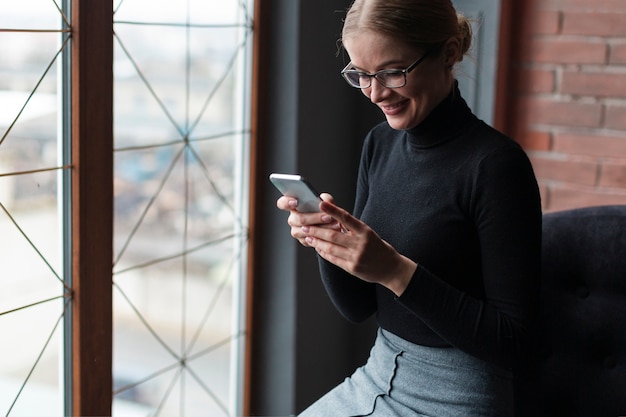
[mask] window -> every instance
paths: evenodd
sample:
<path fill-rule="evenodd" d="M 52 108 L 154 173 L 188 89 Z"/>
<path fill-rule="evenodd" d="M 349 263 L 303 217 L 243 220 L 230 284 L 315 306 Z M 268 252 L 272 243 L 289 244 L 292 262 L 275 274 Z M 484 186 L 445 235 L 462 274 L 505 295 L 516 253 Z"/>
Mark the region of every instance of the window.
<path fill-rule="evenodd" d="M 119 2 L 114 15 L 115 47 L 115 223 L 114 263 L 114 361 L 115 405 L 132 404 L 163 415 L 236 415 L 239 398 L 237 356 L 245 332 L 237 308 L 242 292 L 240 281 L 247 238 L 244 175 L 247 164 L 248 114 L 247 57 L 251 39 L 251 5 L 243 1 L 229 0 L 218 2 L 194 1 L 185 2 L 127 0 Z"/>
<path fill-rule="evenodd" d="M 6 295 L 0 302 L 0 330 L 5 335 L 0 370 L 0 411 L 8 415 L 101 414 L 112 403 L 114 415 L 238 415 L 241 404 L 241 347 L 244 337 L 242 297 L 247 227 L 247 179 L 249 127 L 249 59 L 251 44 L 251 1 L 241 0 L 172 2 L 151 0 L 116 0 L 112 13 L 110 1 L 23 0 L 0 3 L 0 100 L 3 110 L 0 121 L 0 291 Z M 111 367 L 114 375 L 112 398 L 103 392 L 108 392 Z M 115 17 L 114 40 L 110 38 L 111 16 Z M 114 85 L 115 113 L 109 107 Z M 107 67 L 114 69 L 114 83 L 108 77 Z M 80 34 L 72 33 L 71 27 L 81 27 Z"/>

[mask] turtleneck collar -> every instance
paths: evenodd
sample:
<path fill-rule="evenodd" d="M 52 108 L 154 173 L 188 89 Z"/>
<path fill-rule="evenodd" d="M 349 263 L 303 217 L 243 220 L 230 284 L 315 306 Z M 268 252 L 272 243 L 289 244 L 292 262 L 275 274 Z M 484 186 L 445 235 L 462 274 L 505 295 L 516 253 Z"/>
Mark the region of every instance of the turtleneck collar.
<path fill-rule="evenodd" d="M 413 147 L 422 148 L 432 147 L 448 141 L 467 129 L 469 123 L 477 119 L 472 113 L 467 104 L 461 95 L 458 86 L 458 80 L 455 84 L 450 94 L 432 110 L 425 120 L 415 127 L 405 130 L 409 142 Z"/>

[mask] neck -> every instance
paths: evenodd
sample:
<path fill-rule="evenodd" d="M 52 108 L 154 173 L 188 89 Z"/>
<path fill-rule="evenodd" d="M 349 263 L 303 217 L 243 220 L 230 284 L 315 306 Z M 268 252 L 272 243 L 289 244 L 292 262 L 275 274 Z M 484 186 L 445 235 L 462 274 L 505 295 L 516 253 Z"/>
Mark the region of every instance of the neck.
<path fill-rule="evenodd" d="M 455 81 L 453 87 L 447 96 L 434 108 L 426 119 L 416 127 L 407 130 L 411 142 L 418 146 L 430 146 L 444 142 L 455 136 L 460 132 L 467 128 L 467 123 L 475 118 L 461 96 Z"/>

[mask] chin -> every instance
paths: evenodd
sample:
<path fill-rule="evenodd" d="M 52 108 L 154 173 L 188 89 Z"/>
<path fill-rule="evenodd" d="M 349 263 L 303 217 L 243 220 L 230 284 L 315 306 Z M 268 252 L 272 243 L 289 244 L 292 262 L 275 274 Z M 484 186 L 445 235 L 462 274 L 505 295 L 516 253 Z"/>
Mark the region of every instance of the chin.
<path fill-rule="evenodd" d="M 387 121 L 390 126 L 391 127 L 396 130 L 405 130 L 410 129 L 417 126 L 421 121 L 394 118 L 387 117 Z"/>

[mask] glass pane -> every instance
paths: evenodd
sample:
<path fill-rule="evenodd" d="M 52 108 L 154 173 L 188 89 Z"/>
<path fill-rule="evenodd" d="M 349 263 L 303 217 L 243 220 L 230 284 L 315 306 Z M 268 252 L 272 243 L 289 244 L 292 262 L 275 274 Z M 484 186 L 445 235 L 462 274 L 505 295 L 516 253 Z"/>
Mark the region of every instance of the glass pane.
<path fill-rule="evenodd" d="M 60 14 L 56 4 L 53 0 L 23 0 L 13 1 L 3 0 L 0 4 L 0 28 L 5 29 L 33 29 L 37 30 L 46 29 L 58 29 L 60 24 L 59 18 Z"/>
<path fill-rule="evenodd" d="M 249 3 L 238 0 L 173 2 L 162 0 L 122 0 L 115 4 L 115 148 L 114 335 L 114 415 L 123 415 L 130 409 L 152 415 L 225 416 L 238 415 L 238 348 L 244 332 L 238 312 L 243 283 L 241 273 L 247 234 L 242 211 L 242 182 L 249 128 L 246 124 L 248 82 L 245 69 L 250 44 Z"/>
<path fill-rule="evenodd" d="M 115 21 L 120 22 L 133 22 L 156 23 L 204 25 L 218 25 L 238 23 L 244 21 L 247 16 L 251 6 L 251 2 L 236 0 L 228 0 L 223 2 L 200 0 L 189 0 L 183 3 L 169 0 L 150 0 L 150 10 L 146 10 L 145 5 L 147 0 L 115 0 Z M 241 10 L 247 6 L 248 10 Z"/>
<path fill-rule="evenodd" d="M 61 114 L 58 93 L 58 57 L 65 35 L 59 31 L 62 23 L 61 14 L 53 0 L 25 0 L 0 2 L 0 109 L 0 227 L 0 293 L 5 295 L 0 300 L 0 334 L 4 335 L 0 359 L 0 414 L 12 416 L 63 415 L 63 321 L 67 292 L 63 281 L 62 234 L 59 178 L 62 170 L 58 155 L 61 142 L 59 120 Z"/>
<path fill-rule="evenodd" d="M 117 24 L 115 28 L 117 39 L 115 46 L 115 78 L 116 82 L 115 99 L 116 116 L 115 131 L 117 147 L 163 144 L 178 139 L 186 134 L 198 138 L 239 130 L 237 116 L 241 114 L 241 109 L 233 98 L 241 76 L 235 69 L 242 62 L 242 43 L 246 30 L 240 27 L 215 28 L 211 27 L 193 28 L 190 40 L 185 27 L 138 26 Z M 153 39 L 164 39 L 157 43 Z"/>

